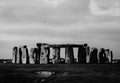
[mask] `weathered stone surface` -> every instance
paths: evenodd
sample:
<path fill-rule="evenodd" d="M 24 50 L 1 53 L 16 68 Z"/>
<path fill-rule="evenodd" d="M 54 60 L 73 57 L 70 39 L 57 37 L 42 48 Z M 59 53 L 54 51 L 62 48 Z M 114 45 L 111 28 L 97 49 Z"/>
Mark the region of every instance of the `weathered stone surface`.
<path fill-rule="evenodd" d="M 90 55 L 90 47 L 88 45 L 86 48 L 86 54 L 89 55 Z"/>
<path fill-rule="evenodd" d="M 35 63 L 34 60 L 34 48 L 31 48 L 30 51 L 29 58 L 29 62 L 30 64 L 34 64 Z"/>
<path fill-rule="evenodd" d="M 111 64 L 113 61 L 113 52 L 111 50 L 110 54 L 111 52 Z"/>
<path fill-rule="evenodd" d="M 53 64 L 57 64 L 60 63 L 60 48 L 58 47 L 53 47 L 52 49 L 52 53 L 53 59 L 52 60 Z"/>
<path fill-rule="evenodd" d="M 49 62 L 50 49 L 49 47 L 46 47 L 46 45 L 42 45 L 41 48 L 40 60 L 40 64 L 48 64 Z"/>
<path fill-rule="evenodd" d="M 17 56 L 18 48 L 16 47 L 14 47 L 13 50 L 12 63 L 17 63 Z"/>
<path fill-rule="evenodd" d="M 106 63 L 106 56 L 105 49 L 103 48 L 101 48 L 99 52 L 99 62 L 102 63 Z"/>
<path fill-rule="evenodd" d="M 26 64 L 26 57 L 27 59 L 26 54 L 26 49 L 23 47 L 21 48 L 22 52 L 22 64 Z"/>
<path fill-rule="evenodd" d="M 38 52 L 39 52 L 38 48 L 34 48 L 33 57 L 35 64 L 39 64 L 40 62 L 40 56 Z"/>
<path fill-rule="evenodd" d="M 98 63 L 98 56 L 97 58 L 98 53 L 98 49 L 96 48 L 92 48 L 90 55 L 90 63 L 96 63 L 94 64 Z"/>
<path fill-rule="evenodd" d="M 73 48 L 71 47 L 66 47 L 65 50 L 65 63 L 74 63 L 74 55 Z"/>
<path fill-rule="evenodd" d="M 38 64 L 40 64 L 40 60 L 41 50 L 41 43 L 35 45 L 37 45 L 37 47 L 35 51 L 36 55 L 36 59 L 35 63 Z"/>
<path fill-rule="evenodd" d="M 111 62 L 111 54 L 109 49 L 107 49 L 105 50 L 106 56 L 106 60 L 107 58 L 106 62 L 109 63 Z"/>
<path fill-rule="evenodd" d="M 90 63 L 90 50 L 91 50 L 90 46 L 87 46 L 86 49 L 86 63 Z"/>
<path fill-rule="evenodd" d="M 48 59 L 52 56 L 54 57 L 52 58 L 51 59 L 51 63 L 55 64 L 60 63 L 77 63 L 78 60 L 78 63 L 85 63 L 90 61 L 90 63 L 98 63 L 97 52 L 98 52 L 97 49 L 93 49 L 90 54 L 90 46 L 89 48 L 87 44 L 80 44 L 82 45 L 78 44 L 51 44 L 41 43 L 37 43 L 37 48 L 33 48 L 30 50 L 30 54 L 29 56 L 27 46 L 25 46 L 17 48 L 13 48 L 13 54 L 12 63 L 27 64 L 48 64 L 50 59 Z M 99 53 L 99 62 L 101 63 L 105 63 L 112 62 L 113 58 L 113 54 L 112 51 L 107 51 L 104 49 L 102 49 Z M 63 57 L 65 54 L 65 60 L 61 61 L 60 56 L 60 52 L 63 52 L 59 50 L 62 48 L 66 49 L 63 51 L 66 53 L 61 53 Z M 74 57 L 74 52 L 73 48 L 77 48 L 78 50 L 78 56 L 75 60 Z M 76 56 L 76 51 L 75 54 Z"/>
<path fill-rule="evenodd" d="M 22 52 L 22 63 L 25 64 L 29 64 L 29 56 L 27 46 L 24 46 L 21 48 Z"/>
<path fill-rule="evenodd" d="M 23 52 L 22 54 L 22 48 L 19 48 L 19 64 L 22 64 L 22 56 Z"/>
<path fill-rule="evenodd" d="M 86 55 L 87 55 L 86 51 L 86 47 L 84 46 L 79 46 L 78 51 L 78 63 L 86 63 Z"/>
<path fill-rule="evenodd" d="M 21 50 L 20 52 L 20 47 L 18 47 L 17 55 L 16 59 L 16 63 L 19 64 L 20 62 L 20 56 Z"/>
<path fill-rule="evenodd" d="M 105 51 L 107 60 L 107 63 L 112 63 L 113 59 L 113 54 L 111 50 L 110 49 L 106 49 Z"/>

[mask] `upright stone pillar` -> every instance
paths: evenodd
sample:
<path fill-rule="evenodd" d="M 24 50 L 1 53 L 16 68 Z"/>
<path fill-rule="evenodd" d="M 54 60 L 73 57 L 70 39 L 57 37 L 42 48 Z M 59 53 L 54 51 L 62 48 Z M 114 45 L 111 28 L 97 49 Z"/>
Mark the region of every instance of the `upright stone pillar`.
<path fill-rule="evenodd" d="M 31 48 L 30 51 L 29 60 L 30 64 L 34 64 L 35 63 L 34 60 L 34 48 Z"/>
<path fill-rule="evenodd" d="M 98 53 L 98 49 L 96 48 L 92 48 L 90 55 L 90 63 L 98 64 L 96 63 L 98 63 L 98 59 L 97 55 Z"/>
<path fill-rule="evenodd" d="M 25 46 L 26 51 L 26 55 L 27 59 L 26 57 L 26 63 L 29 64 L 29 52 L 27 46 Z"/>
<path fill-rule="evenodd" d="M 33 61 L 34 59 L 35 64 L 39 64 L 40 62 L 40 51 L 39 53 L 40 49 L 38 48 L 34 48 L 33 57 Z"/>
<path fill-rule="evenodd" d="M 24 46 L 20 49 L 22 49 L 22 63 L 25 64 L 29 64 L 29 56 L 27 46 Z"/>
<path fill-rule="evenodd" d="M 22 48 L 19 48 L 19 64 L 22 64 L 22 57 L 23 51 L 22 53 Z"/>
<path fill-rule="evenodd" d="M 90 47 L 88 45 L 86 48 L 86 63 L 90 63 Z"/>
<path fill-rule="evenodd" d="M 48 64 L 49 62 L 50 49 L 47 45 L 41 45 L 41 49 L 40 60 L 40 64 Z"/>
<path fill-rule="evenodd" d="M 20 48 L 22 51 L 22 64 L 26 64 L 26 49 L 24 47 L 24 46 Z"/>
<path fill-rule="evenodd" d="M 86 55 L 89 55 L 90 53 L 90 47 L 89 46 L 85 46 L 86 50 Z"/>
<path fill-rule="evenodd" d="M 86 55 L 87 55 L 86 51 L 86 47 L 84 46 L 79 46 L 78 51 L 78 63 L 86 63 Z"/>
<path fill-rule="evenodd" d="M 74 63 L 74 55 L 73 48 L 71 47 L 66 47 L 65 50 L 65 63 Z"/>
<path fill-rule="evenodd" d="M 106 55 L 104 47 L 103 49 L 102 47 L 99 53 L 99 62 L 102 64 L 106 63 Z"/>
<path fill-rule="evenodd" d="M 108 49 L 105 50 L 106 56 L 106 61 L 107 63 L 111 63 L 111 51 Z"/>
<path fill-rule="evenodd" d="M 57 64 L 60 63 L 60 48 L 58 47 L 53 47 L 52 49 L 52 53 L 53 59 L 52 60 L 53 64 Z"/>
<path fill-rule="evenodd" d="M 40 60 L 41 50 L 41 43 L 39 44 L 37 44 L 37 49 L 35 49 L 36 54 L 37 52 L 36 57 L 36 61 L 35 62 L 36 64 L 40 64 Z"/>
<path fill-rule="evenodd" d="M 22 52 L 20 47 L 18 47 L 17 55 L 16 59 L 16 63 L 19 64 L 21 63 L 21 60 Z"/>
<path fill-rule="evenodd" d="M 16 47 L 14 47 L 13 50 L 12 63 L 17 63 L 17 56 L 18 48 Z"/>
<path fill-rule="evenodd" d="M 111 50 L 111 64 L 113 61 L 113 52 Z"/>

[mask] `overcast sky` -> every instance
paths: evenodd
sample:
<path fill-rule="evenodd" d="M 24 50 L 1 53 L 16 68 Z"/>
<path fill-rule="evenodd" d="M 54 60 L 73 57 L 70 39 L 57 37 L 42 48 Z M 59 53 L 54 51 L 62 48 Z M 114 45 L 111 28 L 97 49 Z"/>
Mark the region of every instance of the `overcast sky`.
<path fill-rule="evenodd" d="M 12 50 L 13 46 L 27 44 L 29 48 L 30 47 L 34 47 L 36 43 L 42 42 L 49 43 L 76 43 L 78 44 L 87 43 L 91 46 L 98 47 L 111 48 L 109 49 L 113 50 L 114 56 L 114 58 L 120 58 L 120 0 L 0 0 L 0 58 L 11 58 L 12 56 Z"/>

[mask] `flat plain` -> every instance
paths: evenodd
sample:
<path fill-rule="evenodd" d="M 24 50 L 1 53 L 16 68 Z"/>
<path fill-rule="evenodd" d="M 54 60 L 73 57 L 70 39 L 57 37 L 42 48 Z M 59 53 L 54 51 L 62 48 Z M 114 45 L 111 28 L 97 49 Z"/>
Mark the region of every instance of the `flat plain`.
<path fill-rule="evenodd" d="M 120 83 L 120 64 L 42 64 L 44 65 L 38 64 L 0 64 L 0 83 Z M 52 72 L 54 73 L 50 75 L 45 77 L 37 73 L 39 72 Z"/>

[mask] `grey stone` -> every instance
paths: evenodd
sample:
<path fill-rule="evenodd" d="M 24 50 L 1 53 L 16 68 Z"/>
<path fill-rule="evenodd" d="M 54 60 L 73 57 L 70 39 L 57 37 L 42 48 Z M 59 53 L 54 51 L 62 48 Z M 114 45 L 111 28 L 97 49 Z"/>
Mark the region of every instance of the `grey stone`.
<path fill-rule="evenodd" d="M 24 46 L 21 48 L 22 52 L 22 64 L 29 64 L 29 56 L 27 46 Z"/>
<path fill-rule="evenodd" d="M 86 54 L 87 56 L 86 47 L 84 46 L 79 46 L 78 51 L 78 63 L 86 63 Z"/>
<path fill-rule="evenodd" d="M 53 64 L 57 64 L 60 63 L 60 48 L 58 47 L 53 47 L 52 49 L 52 53 L 53 59 L 52 60 Z"/>
<path fill-rule="evenodd" d="M 18 48 L 16 47 L 14 47 L 13 50 L 12 63 L 17 63 L 17 56 Z"/>
<path fill-rule="evenodd" d="M 35 63 L 34 60 L 34 48 L 31 48 L 30 51 L 29 58 L 29 62 L 30 64 L 34 64 Z"/>
<path fill-rule="evenodd" d="M 96 48 L 92 48 L 91 52 L 90 53 L 90 63 L 94 63 L 94 64 L 98 63 L 98 56 L 97 58 L 98 53 L 98 49 Z"/>
<path fill-rule="evenodd" d="M 71 47 L 66 47 L 65 50 L 65 63 L 74 63 L 74 55 L 73 48 Z"/>
<path fill-rule="evenodd" d="M 42 45 L 41 48 L 40 60 L 40 64 L 48 64 L 49 62 L 49 56 L 50 52 L 49 54 L 50 50 L 48 46 L 47 48 L 46 45 Z"/>
<path fill-rule="evenodd" d="M 101 48 L 99 52 L 99 62 L 103 64 L 106 63 L 106 56 L 105 49 L 103 48 Z"/>

